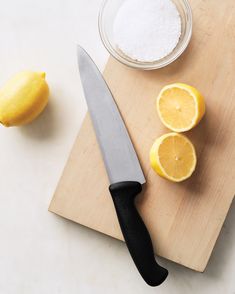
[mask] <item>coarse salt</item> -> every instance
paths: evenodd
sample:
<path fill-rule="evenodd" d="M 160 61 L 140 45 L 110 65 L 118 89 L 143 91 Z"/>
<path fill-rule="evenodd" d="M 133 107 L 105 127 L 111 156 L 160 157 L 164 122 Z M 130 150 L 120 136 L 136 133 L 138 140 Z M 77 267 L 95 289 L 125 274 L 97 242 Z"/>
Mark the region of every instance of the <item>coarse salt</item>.
<path fill-rule="evenodd" d="M 114 23 L 113 30 L 114 40 L 117 46 L 121 51 L 132 59 L 144 62 L 152 62 L 163 58 L 171 53 L 178 44 L 181 33 L 181 19 L 178 11 L 174 3 L 169 0 L 126 0 L 118 10 Z"/>

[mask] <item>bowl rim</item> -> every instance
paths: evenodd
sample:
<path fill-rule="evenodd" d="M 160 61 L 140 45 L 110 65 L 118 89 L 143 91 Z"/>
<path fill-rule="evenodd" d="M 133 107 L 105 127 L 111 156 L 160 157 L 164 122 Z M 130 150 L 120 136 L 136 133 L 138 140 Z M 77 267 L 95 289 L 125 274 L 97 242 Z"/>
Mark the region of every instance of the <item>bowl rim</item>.
<path fill-rule="evenodd" d="M 192 36 L 193 23 L 193 19 L 192 10 L 188 0 L 181 0 L 183 3 L 187 12 L 188 20 L 187 25 L 188 33 L 184 42 L 181 47 L 180 46 L 177 52 L 170 58 L 163 61 L 164 58 L 156 61 L 150 62 L 142 62 L 135 60 L 130 60 L 126 59 L 117 52 L 113 47 L 106 36 L 106 35 L 103 29 L 103 15 L 104 9 L 106 5 L 110 0 L 103 0 L 103 1 L 100 8 L 98 16 L 98 28 L 100 37 L 103 44 L 106 49 L 110 54 L 113 57 L 118 61 L 125 65 L 126 65 L 132 68 L 146 70 L 153 70 L 162 68 L 172 63 L 181 56 L 186 49 L 187 48 Z"/>

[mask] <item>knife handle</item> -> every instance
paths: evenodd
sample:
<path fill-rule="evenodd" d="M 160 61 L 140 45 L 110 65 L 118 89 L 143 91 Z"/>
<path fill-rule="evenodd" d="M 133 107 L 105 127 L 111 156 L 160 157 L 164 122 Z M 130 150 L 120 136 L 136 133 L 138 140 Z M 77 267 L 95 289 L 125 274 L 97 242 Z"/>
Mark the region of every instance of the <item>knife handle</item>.
<path fill-rule="evenodd" d="M 157 286 L 161 284 L 166 278 L 168 274 L 167 270 L 159 265 L 155 260 L 153 248 L 150 236 L 148 231 L 145 225 L 136 209 L 134 201 L 136 196 L 142 191 L 142 185 L 138 182 L 133 182 L 122 182 L 111 184 L 109 188 L 114 204 L 121 229 L 128 248 L 134 262 L 139 272 L 147 284 L 151 286 Z"/>

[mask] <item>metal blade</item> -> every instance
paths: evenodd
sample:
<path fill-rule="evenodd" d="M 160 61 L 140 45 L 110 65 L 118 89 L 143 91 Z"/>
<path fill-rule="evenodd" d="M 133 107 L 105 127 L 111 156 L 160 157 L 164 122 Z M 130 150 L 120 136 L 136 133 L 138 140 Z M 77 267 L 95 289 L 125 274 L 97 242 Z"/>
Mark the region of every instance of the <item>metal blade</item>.
<path fill-rule="evenodd" d="M 91 58 L 82 47 L 78 46 L 77 49 L 79 70 L 84 92 L 88 107 L 92 120 L 96 135 L 103 157 L 109 179 L 111 184 L 123 181 L 135 181 L 145 184 L 145 179 L 135 151 L 125 126 L 112 95 L 100 72 Z"/>

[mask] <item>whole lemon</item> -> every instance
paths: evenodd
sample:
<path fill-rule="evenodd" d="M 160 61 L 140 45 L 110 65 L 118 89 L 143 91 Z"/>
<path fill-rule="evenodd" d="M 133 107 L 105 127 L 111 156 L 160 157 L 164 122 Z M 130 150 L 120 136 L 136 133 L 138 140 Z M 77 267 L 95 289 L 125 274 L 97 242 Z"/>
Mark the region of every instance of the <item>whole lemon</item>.
<path fill-rule="evenodd" d="M 24 71 L 17 74 L 10 79 L 0 90 L 0 122 L 5 126 L 17 126 L 26 124 L 30 122 L 36 118 L 43 110 L 48 103 L 49 89 L 47 82 L 45 80 L 45 72 L 38 72 Z"/>

